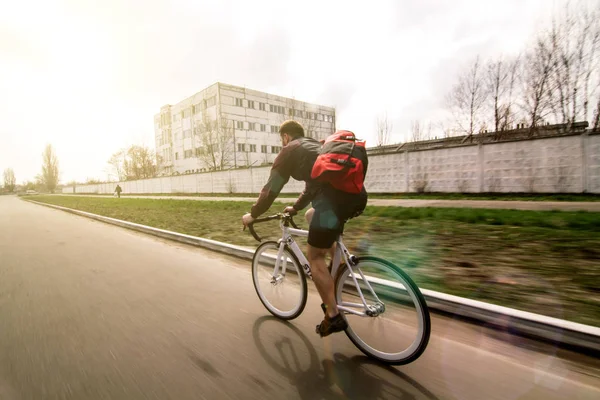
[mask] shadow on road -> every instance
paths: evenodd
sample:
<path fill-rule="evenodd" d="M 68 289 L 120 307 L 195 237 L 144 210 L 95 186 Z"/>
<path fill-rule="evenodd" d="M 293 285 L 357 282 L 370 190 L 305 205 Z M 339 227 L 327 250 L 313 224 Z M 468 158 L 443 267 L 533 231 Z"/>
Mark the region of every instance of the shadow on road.
<path fill-rule="evenodd" d="M 258 318 L 253 327 L 253 337 L 258 350 L 267 363 L 297 389 L 301 399 L 397 399 L 401 398 L 418 399 L 437 399 L 437 397 L 412 378 L 394 368 L 361 355 L 349 358 L 339 353 L 334 353 L 333 358 L 320 361 L 315 349 L 305 335 L 294 324 L 269 316 Z"/>

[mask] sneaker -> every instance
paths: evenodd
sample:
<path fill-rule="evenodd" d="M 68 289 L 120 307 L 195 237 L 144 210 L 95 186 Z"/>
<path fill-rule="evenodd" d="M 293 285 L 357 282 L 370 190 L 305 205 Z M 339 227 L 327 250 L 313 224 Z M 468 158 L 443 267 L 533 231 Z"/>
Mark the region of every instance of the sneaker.
<path fill-rule="evenodd" d="M 316 332 L 322 337 L 324 337 L 337 332 L 343 331 L 347 329 L 348 325 L 341 313 L 338 313 L 334 318 L 330 318 L 326 315 L 324 319 L 320 324 L 316 326 Z"/>

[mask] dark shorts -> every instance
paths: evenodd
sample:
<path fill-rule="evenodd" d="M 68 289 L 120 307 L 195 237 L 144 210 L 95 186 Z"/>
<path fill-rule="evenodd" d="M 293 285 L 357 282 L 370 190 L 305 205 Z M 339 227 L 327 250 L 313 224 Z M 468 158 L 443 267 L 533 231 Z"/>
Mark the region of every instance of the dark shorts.
<path fill-rule="evenodd" d="M 367 193 L 364 191 L 358 194 L 351 194 L 338 191 L 332 188 L 328 188 L 321 191 L 312 202 L 314 213 L 309 227 L 308 240 L 308 244 L 316 248 L 325 249 L 329 249 L 343 231 L 345 223 L 348 219 L 355 217 L 364 211 L 367 201 Z"/>

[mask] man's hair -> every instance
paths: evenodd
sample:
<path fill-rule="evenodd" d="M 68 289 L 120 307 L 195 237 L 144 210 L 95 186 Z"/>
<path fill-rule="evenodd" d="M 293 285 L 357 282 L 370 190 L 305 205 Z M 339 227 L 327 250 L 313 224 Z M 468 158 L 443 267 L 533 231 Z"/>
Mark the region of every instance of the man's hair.
<path fill-rule="evenodd" d="M 280 125 L 279 132 L 280 135 L 287 134 L 293 138 L 300 137 L 304 137 L 304 130 L 301 124 L 296 121 L 292 120 L 287 120 Z"/>

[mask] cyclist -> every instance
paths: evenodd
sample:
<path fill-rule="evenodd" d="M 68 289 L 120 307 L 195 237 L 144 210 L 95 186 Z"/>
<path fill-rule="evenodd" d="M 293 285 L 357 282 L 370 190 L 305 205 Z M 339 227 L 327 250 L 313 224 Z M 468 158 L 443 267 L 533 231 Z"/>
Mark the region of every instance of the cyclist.
<path fill-rule="evenodd" d="M 338 190 L 326 183 L 322 183 L 311 179 L 311 172 L 322 144 L 313 138 L 305 137 L 302 125 L 295 120 L 287 120 L 280 127 L 279 132 L 283 147 L 273 163 L 268 180 L 250 211 L 242 217 L 242 222 L 245 227 L 269 209 L 290 177 L 305 182 L 305 188 L 293 205 L 285 208 L 284 212 L 294 215 L 312 202 L 312 208 L 307 211 L 306 215 L 309 225 L 307 257 L 311 267 L 313 280 L 325 307 L 325 318 L 316 328 L 321 337 L 345 330 L 348 324 L 338 311 L 334 291 L 334 281 L 328 269 L 325 258 L 328 253 L 332 255 L 337 237 L 342 233 L 345 222 L 363 212 L 367 202 L 367 194 L 365 190 L 357 194 L 346 193 Z"/>

